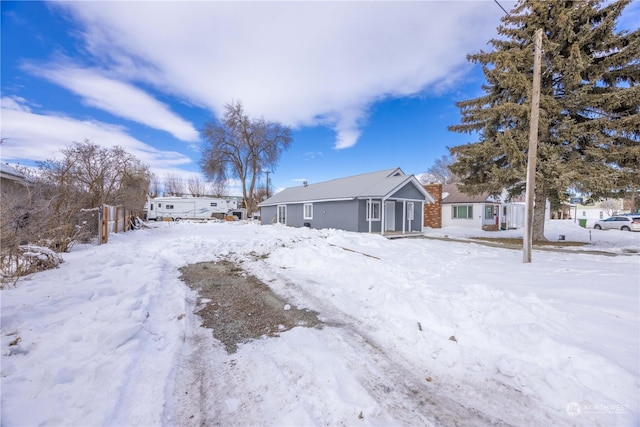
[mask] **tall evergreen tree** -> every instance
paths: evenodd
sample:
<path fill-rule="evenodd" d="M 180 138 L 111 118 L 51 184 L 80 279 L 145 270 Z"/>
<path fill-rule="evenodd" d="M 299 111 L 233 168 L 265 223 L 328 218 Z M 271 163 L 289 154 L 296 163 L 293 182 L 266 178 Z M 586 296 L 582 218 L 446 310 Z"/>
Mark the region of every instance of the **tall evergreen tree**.
<path fill-rule="evenodd" d="M 543 28 L 543 55 L 534 220 L 534 240 L 544 240 L 544 207 L 547 199 L 556 204 L 566 199 L 568 189 L 572 188 L 594 200 L 606 197 L 621 197 L 640 188 L 640 34 L 640 30 L 616 32 L 615 25 L 621 13 L 631 0 L 618 0 L 608 4 L 600 0 L 570 1 L 520 0 L 510 14 L 502 18 L 498 31 L 500 38 L 491 40 L 492 51 L 468 55 L 469 61 L 481 64 L 486 80 L 483 96 L 457 103 L 461 111 L 461 124 L 448 127 L 452 131 L 472 134 L 480 139 L 476 142 L 449 149 L 456 159 L 450 169 L 462 179 L 462 191 L 474 194 L 486 191 L 497 195 L 505 188 L 511 197 L 523 194 L 525 186 L 533 68 L 533 40 L 536 29 Z"/>

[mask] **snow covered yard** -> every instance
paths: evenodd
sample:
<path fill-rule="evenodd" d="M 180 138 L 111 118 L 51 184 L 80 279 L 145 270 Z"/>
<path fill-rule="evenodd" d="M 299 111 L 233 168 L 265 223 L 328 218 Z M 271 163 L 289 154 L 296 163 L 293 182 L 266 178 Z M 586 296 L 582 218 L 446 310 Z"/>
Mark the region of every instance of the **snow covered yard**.
<path fill-rule="evenodd" d="M 640 256 L 631 254 L 614 257 L 581 253 L 580 246 L 571 253 L 533 251 L 533 264 L 521 264 L 522 252 L 467 243 L 420 239 L 390 240 L 374 235 L 238 223 L 181 223 L 157 223 L 157 228 L 114 236 L 106 246 L 76 246 L 58 269 L 36 274 L 1 292 L 2 362 L 2 425 L 352 425 L 582 425 L 631 426 L 640 424 Z M 201 302 L 179 279 L 179 266 L 218 259 L 234 260 L 296 306 L 316 310 L 327 326 L 321 329 L 295 328 L 280 335 L 241 345 L 236 353 L 228 354 L 192 313 Z M 581 229 L 569 221 L 549 222 L 547 237 L 590 242 L 590 247 L 613 252 L 637 251 L 640 247 L 640 233 Z M 468 236 L 466 229 L 427 230 L 428 235 Z"/>

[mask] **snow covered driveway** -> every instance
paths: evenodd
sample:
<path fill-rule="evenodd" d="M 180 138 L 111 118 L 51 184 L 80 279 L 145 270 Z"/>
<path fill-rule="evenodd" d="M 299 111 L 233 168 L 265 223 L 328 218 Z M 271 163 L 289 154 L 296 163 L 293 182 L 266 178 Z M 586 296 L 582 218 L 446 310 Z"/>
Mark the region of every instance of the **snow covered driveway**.
<path fill-rule="evenodd" d="M 183 223 L 159 223 L 157 228 L 112 237 L 109 245 L 75 247 L 58 270 L 40 273 L 18 283 L 17 289 L 2 290 L 2 425 L 487 425 L 637 425 L 640 421 L 639 399 L 640 273 L 639 256 L 604 257 L 586 254 L 535 252 L 532 264 L 522 264 L 520 252 L 476 245 L 420 239 L 391 240 L 371 235 L 236 223 Z M 179 279 L 179 266 L 221 258 L 234 259 L 295 305 L 316 310 L 327 325 L 322 329 L 295 328 L 276 338 L 266 338 L 241 345 L 237 353 L 228 354 L 193 313 L 199 299 Z"/>

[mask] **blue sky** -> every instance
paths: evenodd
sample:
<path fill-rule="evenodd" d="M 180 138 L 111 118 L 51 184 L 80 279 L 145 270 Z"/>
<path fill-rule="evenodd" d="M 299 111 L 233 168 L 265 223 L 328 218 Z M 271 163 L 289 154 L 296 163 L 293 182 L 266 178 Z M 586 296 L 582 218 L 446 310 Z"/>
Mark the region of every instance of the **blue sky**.
<path fill-rule="evenodd" d="M 135 155 L 160 177 L 199 174 L 201 139 L 199 131 L 207 120 L 221 115 L 225 104 L 240 99 L 249 115 L 278 121 L 293 128 L 293 142 L 271 177 L 275 189 L 299 184 L 302 179 L 313 182 L 400 166 L 406 173 L 421 174 L 451 147 L 471 141 L 468 136 L 450 133 L 445 128 L 460 121 L 455 102 L 480 95 L 483 73 L 466 61 L 466 55 L 487 48 L 503 13 L 494 0 L 467 1 L 221 2 L 208 1 L 120 2 L 2 2 L 2 138 L 6 138 L 0 150 L 2 162 L 28 164 L 58 156 L 60 149 L 85 138 L 105 147 L 120 145 Z M 627 29 L 638 22 L 640 5 L 637 1 L 624 14 Z M 499 2 L 509 10 L 514 3 L 506 0 Z"/>

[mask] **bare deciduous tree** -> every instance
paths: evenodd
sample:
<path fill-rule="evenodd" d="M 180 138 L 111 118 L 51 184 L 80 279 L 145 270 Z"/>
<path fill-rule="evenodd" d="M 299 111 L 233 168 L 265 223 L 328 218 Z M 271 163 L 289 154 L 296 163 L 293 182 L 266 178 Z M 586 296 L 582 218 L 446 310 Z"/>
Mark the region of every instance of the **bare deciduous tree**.
<path fill-rule="evenodd" d="M 150 183 L 149 188 L 148 195 L 153 198 L 160 196 L 162 192 L 162 185 L 160 180 L 156 174 L 154 173 L 150 173 Z"/>
<path fill-rule="evenodd" d="M 198 197 L 205 196 L 207 193 L 207 186 L 205 182 L 198 176 L 190 176 L 188 179 L 187 185 L 189 192 L 191 196 Z"/>
<path fill-rule="evenodd" d="M 18 250 L 17 245 L 32 243 L 60 252 L 68 251 L 75 242 L 90 239 L 97 228 L 97 209 L 103 204 L 119 205 L 133 211 L 142 211 L 149 186 L 149 170 L 134 157 L 119 147 L 102 148 L 89 141 L 85 141 L 61 150 L 62 158 L 38 163 L 38 170 L 23 169 L 28 185 L 19 193 L 5 196 L 3 191 L 3 214 L 0 221 L 3 233 L 3 249 L 6 242 L 4 231 L 12 228 L 15 232 L 5 235 L 14 238 L 9 247 Z"/>
<path fill-rule="evenodd" d="M 269 192 L 266 186 L 259 186 L 256 190 L 254 196 L 255 203 L 256 205 L 265 200 L 269 197 Z"/>
<path fill-rule="evenodd" d="M 145 200 L 150 178 L 148 168 L 132 155 L 120 147 L 105 148 L 87 140 L 61 150 L 63 157 L 58 160 L 48 160 L 37 163 L 40 170 L 39 176 L 46 182 L 54 184 L 56 189 L 61 191 L 65 194 L 73 194 L 81 199 L 82 208 L 92 208 L 99 207 L 105 204 L 120 205 L 133 210 L 141 210 Z"/>
<path fill-rule="evenodd" d="M 208 194 L 209 194 L 215 197 L 221 198 L 227 196 L 227 180 L 215 180 L 209 183 L 209 189 Z"/>
<path fill-rule="evenodd" d="M 601 204 L 601 208 L 605 210 L 608 216 L 612 216 L 617 214 L 619 210 L 622 205 L 622 201 L 621 200 L 613 199 L 606 199 L 602 201 L 601 200 L 600 206 Z"/>
<path fill-rule="evenodd" d="M 226 111 L 221 123 L 213 120 L 206 123 L 202 132 L 206 142 L 201 161 L 201 165 L 206 177 L 213 181 L 220 181 L 225 180 L 230 176 L 238 178 L 241 182 L 244 204 L 250 216 L 256 208 L 254 193 L 258 179 L 265 170 L 273 170 L 276 166 L 282 152 L 286 150 L 292 141 L 290 128 L 279 123 L 266 121 L 264 118 L 252 119 L 245 113 L 241 102 L 237 101 L 224 106 Z"/>
<path fill-rule="evenodd" d="M 430 176 L 430 180 L 433 180 L 434 183 L 445 184 L 449 184 L 456 183 L 460 181 L 459 177 L 452 172 L 449 167 L 455 160 L 454 156 L 443 155 L 443 156 L 435 160 L 433 165 L 427 169 L 427 172 Z"/>
<path fill-rule="evenodd" d="M 182 177 L 174 174 L 166 174 L 164 182 L 164 193 L 168 196 L 180 196 L 184 195 L 185 191 L 185 186 Z"/>

